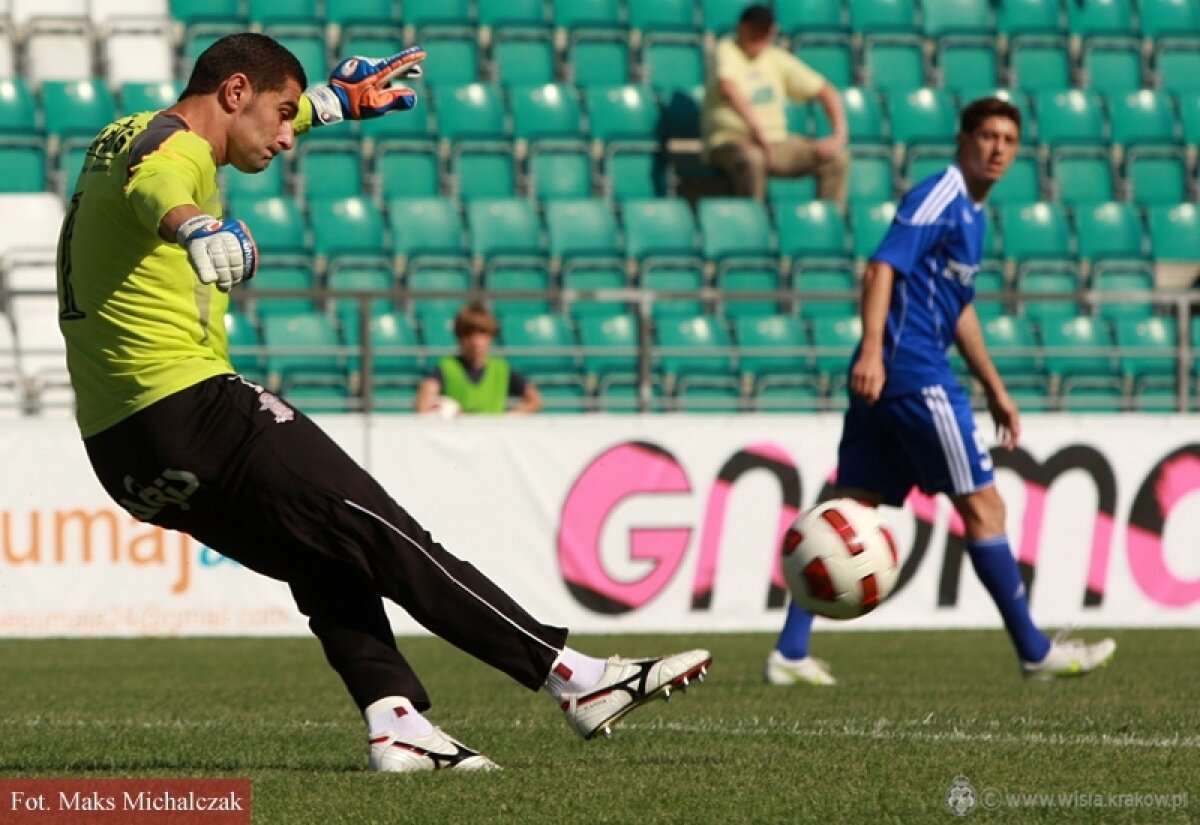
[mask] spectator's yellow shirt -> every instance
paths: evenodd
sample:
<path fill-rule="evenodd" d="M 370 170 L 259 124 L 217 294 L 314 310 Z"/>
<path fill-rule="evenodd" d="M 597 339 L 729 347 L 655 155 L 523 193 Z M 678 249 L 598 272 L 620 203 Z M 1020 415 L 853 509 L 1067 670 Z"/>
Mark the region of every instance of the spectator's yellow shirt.
<path fill-rule="evenodd" d="M 162 218 L 174 207 L 192 204 L 216 218 L 222 215 L 215 160 L 210 143 L 192 131 L 181 117 L 163 112 L 146 112 L 122 118 L 102 130 L 89 149 L 59 237 L 58 272 L 60 326 L 66 342 L 67 363 L 76 397 L 76 420 L 84 438 L 94 435 L 153 403 L 212 376 L 235 372 L 229 360 L 224 318 L 230 298 L 212 285 L 200 284 L 182 247 L 159 237 L 157 230 Z M 311 104 L 301 95 L 301 111 L 294 124 L 298 133 L 311 126 Z"/>
<path fill-rule="evenodd" d="M 779 142 L 787 137 L 786 101 L 804 103 L 817 94 L 825 84 L 825 78 L 781 47 L 769 46 L 754 59 L 750 60 L 731 37 L 724 37 L 717 44 L 706 88 L 702 128 L 706 153 L 725 143 L 750 138 L 751 131 L 746 123 L 720 92 L 720 83 L 725 80 L 733 80 L 752 107 L 770 142 Z"/>

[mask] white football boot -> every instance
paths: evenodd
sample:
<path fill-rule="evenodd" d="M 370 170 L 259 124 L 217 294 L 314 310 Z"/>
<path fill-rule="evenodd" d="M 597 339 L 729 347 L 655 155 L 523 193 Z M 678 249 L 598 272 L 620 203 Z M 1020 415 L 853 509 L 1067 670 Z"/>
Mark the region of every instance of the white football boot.
<path fill-rule="evenodd" d="M 477 771 L 500 770 L 499 766 L 480 753 L 470 749 L 447 735 L 435 726 L 430 734 L 420 737 L 402 737 L 390 732 L 381 733 L 370 739 L 369 768 L 374 771 L 408 773 L 440 770 Z"/>
<path fill-rule="evenodd" d="M 713 658 L 707 650 L 697 649 L 660 658 L 637 660 L 613 656 L 608 659 L 604 672 L 598 683 L 586 692 L 562 696 L 561 706 L 569 726 L 585 739 L 590 739 L 601 733 L 610 738 L 612 726 L 628 713 L 658 697 L 669 700 L 673 689 L 687 690 L 690 683 L 703 681 Z"/>
<path fill-rule="evenodd" d="M 810 656 L 796 660 L 786 658 L 777 650 L 772 650 L 766 660 L 764 670 L 764 679 L 768 684 L 780 686 L 802 685 L 821 686 L 833 686 L 838 683 L 829 671 L 827 663 Z"/>
<path fill-rule="evenodd" d="M 1022 662 L 1022 674 L 1028 679 L 1036 681 L 1050 681 L 1057 678 L 1077 676 L 1082 676 L 1108 664 L 1115 652 L 1116 642 L 1109 637 L 1091 645 L 1078 639 L 1069 638 L 1063 633 L 1059 633 L 1054 639 L 1046 657 L 1041 662 Z"/>

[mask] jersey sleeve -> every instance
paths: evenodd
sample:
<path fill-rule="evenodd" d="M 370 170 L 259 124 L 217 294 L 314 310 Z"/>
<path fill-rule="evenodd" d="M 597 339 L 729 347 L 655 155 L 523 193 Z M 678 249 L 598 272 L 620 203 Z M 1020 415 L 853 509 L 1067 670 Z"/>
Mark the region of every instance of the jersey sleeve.
<path fill-rule="evenodd" d="M 735 80 L 739 78 L 744 67 L 745 61 L 739 49 L 734 41 L 728 37 L 722 39 L 718 42 L 713 60 L 713 72 L 718 82 L 731 79 Z"/>
<path fill-rule="evenodd" d="M 886 234 L 871 259 L 887 263 L 902 277 L 913 272 L 918 262 L 940 244 L 949 230 L 949 223 L 938 215 L 929 216 L 928 210 L 923 208 L 927 199 L 928 189 L 922 187 L 910 191 L 901 202 Z"/>
<path fill-rule="evenodd" d="M 150 230 L 156 232 L 164 216 L 173 208 L 184 205 L 198 205 L 204 182 L 215 175 L 215 164 L 208 144 L 190 132 L 182 131 L 172 135 L 130 168 L 125 193 L 133 210 L 141 222 Z"/>
<path fill-rule="evenodd" d="M 780 49 L 778 59 L 782 67 L 785 89 L 788 96 L 793 102 L 803 103 L 817 95 L 826 84 L 826 79 L 819 73 L 790 53 Z"/>

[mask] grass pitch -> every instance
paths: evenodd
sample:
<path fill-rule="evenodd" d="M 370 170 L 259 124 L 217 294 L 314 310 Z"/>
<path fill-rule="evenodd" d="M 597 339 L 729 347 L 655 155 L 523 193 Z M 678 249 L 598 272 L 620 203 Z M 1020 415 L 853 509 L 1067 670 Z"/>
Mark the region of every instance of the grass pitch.
<path fill-rule="evenodd" d="M 629 823 L 954 822 L 946 798 L 959 776 L 974 792 L 971 822 L 1200 822 L 1200 730 L 1195 691 L 1200 669 L 1196 630 L 1117 631 L 1118 653 L 1109 668 L 1084 679 L 1037 685 L 1023 681 L 1001 631 L 817 633 L 813 652 L 829 660 L 842 684 L 832 689 L 766 687 L 760 669 L 772 638 L 763 634 L 672 636 L 574 637 L 575 647 L 599 654 L 648 655 L 696 646 L 709 647 L 716 659 L 707 682 L 666 704 L 659 702 L 628 717 L 610 741 L 581 742 L 567 727 L 547 694 L 532 694 L 435 638 L 401 639 L 401 645 L 435 698 L 431 719 L 505 767 L 497 774 L 382 776 L 366 772 L 364 727 L 313 639 L 0 641 L 0 777 L 245 777 L 252 780 L 254 823 Z"/>

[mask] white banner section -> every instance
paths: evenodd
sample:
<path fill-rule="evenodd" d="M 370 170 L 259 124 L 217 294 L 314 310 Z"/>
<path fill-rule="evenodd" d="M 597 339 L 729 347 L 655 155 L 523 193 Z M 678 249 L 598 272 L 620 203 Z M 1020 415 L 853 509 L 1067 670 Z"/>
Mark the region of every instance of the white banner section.
<path fill-rule="evenodd" d="M 584 632 L 774 631 L 782 621 L 785 598 L 776 566 L 780 535 L 798 512 L 816 502 L 835 471 L 840 418 L 820 416 L 555 417 L 443 419 L 326 417 L 321 424 L 452 552 L 473 562 L 542 620 Z M 1021 449 L 993 452 L 1000 489 L 1008 505 L 1009 540 L 1029 585 L 1034 616 L 1043 626 L 1200 626 L 1200 423 L 1187 417 L 1043 417 L 1028 417 Z M 5 422 L 0 450 L 0 636 L 288 635 L 308 632 L 285 585 L 261 578 L 190 538 L 138 523 L 111 502 L 96 481 L 71 423 L 60 420 Z M 913 495 L 904 509 L 885 509 L 905 562 L 899 590 L 873 614 L 849 623 L 821 622 L 824 629 L 999 627 L 999 617 L 965 557 L 960 523 L 945 499 Z M 423 632 L 401 609 L 390 610 L 398 634 Z"/>

